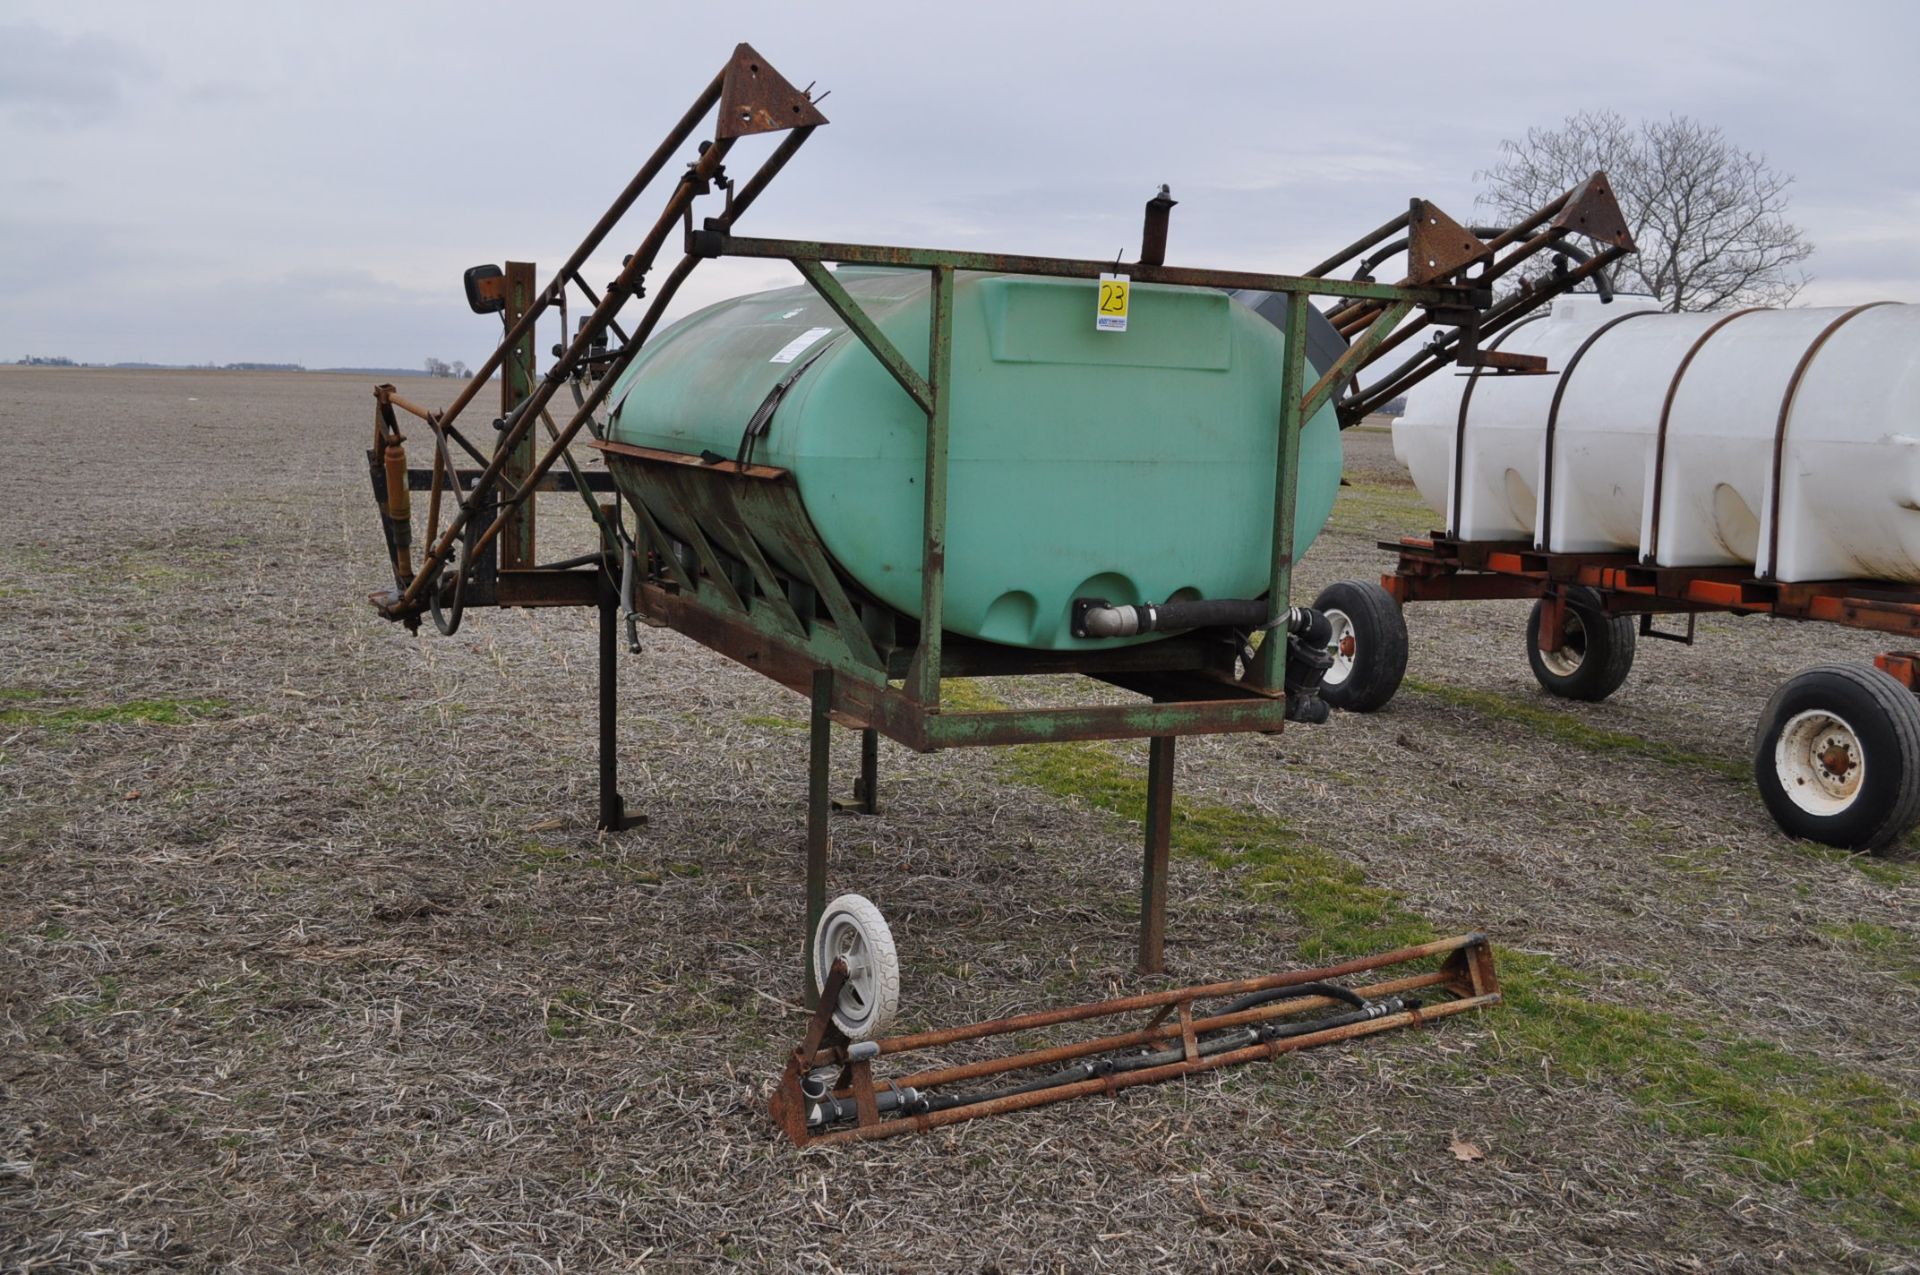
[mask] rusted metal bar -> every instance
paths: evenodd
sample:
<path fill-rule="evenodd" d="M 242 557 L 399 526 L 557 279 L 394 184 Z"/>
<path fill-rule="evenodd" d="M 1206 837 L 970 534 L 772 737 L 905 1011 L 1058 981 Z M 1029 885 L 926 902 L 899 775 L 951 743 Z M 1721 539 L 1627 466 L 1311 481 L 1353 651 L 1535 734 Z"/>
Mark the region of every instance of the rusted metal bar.
<path fill-rule="evenodd" d="M 804 259 L 792 262 L 810 284 L 911 397 L 922 412 L 932 413 L 934 407 L 932 389 L 908 359 L 877 326 L 858 303 L 820 262 Z"/>
<path fill-rule="evenodd" d="M 1366 235 L 1360 238 L 1305 272 L 1305 277 L 1318 278 L 1343 265 L 1360 254 L 1369 250 L 1407 227 L 1410 213 L 1401 213 Z"/>
<path fill-rule="evenodd" d="M 878 743 L 880 733 L 871 726 L 861 729 L 861 768 L 855 791 L 856 803 L 861 812 L 869 815 L 878 813 L 877 790 Z"/>
<path fill-rule="evenodd" d="M 1145 849 L 1142 874 L 1140 926 L 1137 971 L 1142 974 L 1157 974 L 1165 969 L 1164 950 L 1171 826 L 1176 736 L 1157 735 L 1150 738 L 1144 833 Z"/>
<path fill-rule="evenodd" d="M 690 243 L 700 255 L 819 261 L 901 267 L 934 268 L 943 266 L 964 271 L 1091 279 L 1115 269 L 1116 262 L 816 241 L 736 237 L 710 232 L 697 232 Z M 1459 304 L 1465 290 L 1454 287 L 1407 287 L 1285 275 L 1123 263 L 1135 282 L 1348 297 L 1370 297 L 1388 301 L 1407 299 L 1419 304 Z"/>
<path fill-rule="evenodd" d="M 1365 336 L 1350 346 L 1318 380 L 1308 392 L 1301 409 L 1301 423 L 1310 422 L 1320 409 L 1332 397 L 1343 392 L 1357 374 L 1372 358 L 1379 345 L 1393 332 L 1412 310 L 1413 302 L 1403 301 L 1388 306 L 1378 312 Z"/>
<path fill-rule="evenodd" d="M 1117 998 L 1054 1010 L 1036 1012 L 959 1027 L 884 1039 L 876 1043 L 880 1057 L 1012 1033 L 1025 1032 L 1099 1017 L 1154 1009 L 1187 1001 L 1241 996 L 1255 992 L 1350 976 L 1389 966 L 1448 954 L 1487 940 L 1484 934 L 1475 933 L 1455 936 L 1343 962 L 1315 970 L 1296 971 Z"/>
<path fill-rule="evenodd" d="M 558 280 L 578 276 L 580 268 L 623 217 L 720 99 L 726 76 L 725 68 L 717 74 L 637 172 L 555 275 Z M 528 333 L 545 309 L 550 289 L 511 326 L 500 345 L 475 373 L 472 380 L 446 411 L 445 420 L 455 420 L 490 377 L 501 368 L 509 350 Z M 597 305 L 596 312 L 606 307 Z"/>
<path fill-rule="evenodd" d="M 1134 1087 L 1368 1036 L 1403 1027 L 1427 1023 L 1500 1002 L 1496 994 L 1457 1000 L 1294 1037 L 1283 1038 L 1203 1058 L 1078 1082 L 941 1111 L 809 1136 L 806 1145 L 832 1145 L 926 1131 L 983 1116 L 1016 1112 L 1101 1093 L 1112 1093 Z"/>
<path fill-rule="evenodd" d="M 618 787 L 618 722 L 619 718 L 617 641 L 620 619 L 617 593 L 603 583 L 598 600 L 598 685 L 597 689 L 598 763 L 598 828 L 604 831 L 620 831 L 627 826 L 624 801 Z"/>
<path fill-rule="evenodd" d="M 1318 969 L 1170 990 L 853 1045 L 826 1021 L 832 1001 L 822 1001 L 769 1104 L 776 1119 L 798 1145 L 825 1145 L 927 1130 L 981 1116 L 1011 1112 L 1140 1085 L 1437 1020 L 1501 1001 L 1501 991 L 1488 941 L 1473 933 Z M 974 1040 L 1151 1011 L 1146 1024 L 1121 1032 L 964 1063 L 940 1065 L 885 1081 L 885 1092 L 901 1099 L 891 1116 L 858 1100 L 872 1082 L 872 1060 Z M 1089 1068 L 1083 1081 L 1060 1075 L 1051 1087 L 949 1098 L 921 1094 L 927 1088 L 1015 1072 L 1027 1072 L 1161 1042 L 1179 1042 L 1174 1060 L 1143 1059 L 1127 1067 Z M 1439 968 L 1375 981 L 1349 990 L 1369 1008 L 1283 1030 L 1271 1026 L 1275 1021 L 1329 1008 L 1346 1011 L 1352 1000 L 1320 993 L 1312 986 L 1354 974 L 1438 957 Z M 838 1106 L 838 1118 L 857 1117 L 855 1127 L 819 1132 L 810 1124 L 802 1080 L 838 1068 L 839 1076 L 824 1088 Z M 1235 1008 L 1243 996 L 1305 985 L 1306 994 Z M 1434 1004 L 1387 1000 L 1430 988 L 1455 998 Z M 1197 1002 L 1235 997 L 1217 1013 L 1199 1013 Z M 1242 1031 L 1246 1045 L 1218 1033 Z"/>
<path fill-rule="evenodd" d="M 831 713 L 834 691 L 834 671 L 821 667 L 813 672 L 809 722 L 808 795 L 805 870 L 805 1002 L 810 1008 L 816 1003 L 815 966 L 812 939 L 826 905 L 826 879 L 830 846 L 830 820 L 832 805 L 830 786 L 831 754 Z"/>
<path fill-rule="evenodd" d="M 532 427 L 538 411 L 544 407 L 566 375 L 587 352 L 592 337 L 603 332 L 614 311 L 637 280 L 645 274 L 670 230 L 677 224 L 697 189 L 709 181 L 724 158 L 728 143 L 722 142 L 709 145 L 678 185 L 655 224 L 627 264 L 609 295 L 532 394 L 517 406 L 493 460 L 483 472 L 476 489 L 487 490 L 497 482 L 513 448 Z M 388 608 L 397 614 L 413 606 L 446 557 L 469 519 L 464 510 L 450 525 L 401 596 Z M 629 342 L 621 357 L 595 385 L 553 447 L 565 447 L 597 408 L 639 347 Z M 552 463 L 555 451 L 551 449 L 507 502 L 512 504 L 530 494 Z M 476 541 L 472 553 L 477 556 L 490 544 L 503 524 L 497 516 Z M 657 314 L 665 296 L 660 296 L 649 314 Z M 506 357 L 505 347 L 496 353 L 495 365 Z M 537 315 L 539 306 L 529 307 L 528 315 Z"/>
<path fill-rule="evenodd" d="M 536 564 L 536 501 L 511 504 L 503 513 L 505 521 L 500 544 L 500 565 L 503 571 L 527 567 Z M 517 405 L 531 394 L 534 382 L 536 325 L 526 325 L 523 336 L 513 346 L 501 369 L 501 420 L 509 419 Z M 503 321 L 511 331 L 532 304 L 536 281 L 533 263 L 508 261 L 505 265 L 505 308 L 502 312 Z M 533 438 L 529 431 L 510 450 L 500 478 L 512 488 L 524 483 L 533 462 Z"/>
<path fill-rule="evenodd" d="M 901 1087 L 921 1088 L 1031 1069 L 1176 1038 L 1184 1034 L 1180 1022 L 1165 1023 L 1170 1011 L 1192 1005 L 1193 1001 L 1181 1001 L 1160 1010 L 1161 1019 L 1136 1030 L 1010 1055 L 914 1073 L 891 1079 Z M 1340 1001 L 1328 997 L 1304 996 L 1234 1013 L 1188 1018 L 1194 1032 L 1202 1033 L 1265 1022 L 1340 1005 Z M 1454 976 L 1443 970 L 1363 985 L 1351 989 L 1363 997 L 1376 998 L 1450 984 Z M 826 1066 L 835 1061 L 831 1053 L 815 1054 L 815 1066 Z"/>
<path fill-rule="evenodd" d="M 1449 362 L 1460 339 L 1458 332 L 1437 338 L 1433 345 L 1395 367 L 1358 396 L 1339 404 L 1342 423 L 1354 422 L 1395 398 Z M 1558 295 L 1568 291 L 1625 255 L 1627 250 L 1612 248 L 1598 254 L 1555 281 L 1555 287 L 1517 294 L 1489 310 L 1479 323 L 1479 335 L 1486 339 Z M 1420 328 L 1418 321 L 1405 325 L 1384 343 L 1374 356 L 1376 362 Z"/>
<path fill-rule="evenodd" d="M 937 710 L 940 700 L 941 652 L 944 635 L 944 585 L 946 542 L 949 434 L 952 375 L 954 269 L 943 266 L 934 268 L 930 301 L 928 385 L 930 399 L 925 450 L 920 634 L 910 685 L 912 696 L 923 709 Z"/>
<path fill-rule="evenodd" d="M 1249 672 L 1249 683 L 1271 694 L 1284 688 L 1286 636 L 1280 624 L 1289 606 L 1297 500 L 1297 480 L 1306 368 L 1307 294 L 1296 292 L 1288 296 L 1276 471 L 1275 504 L 1273 512 L 1267 630 Z"/>
<path fill-rule="evenodd" d="M 1142 265 L 1159 266 L 1164 265 L 1169 223 L 1170 211 L 1179 202 L 1171 198 L 1169 188 L 1163 184 L 1156 195 L 1146 203 L 1139 260 Z"/>

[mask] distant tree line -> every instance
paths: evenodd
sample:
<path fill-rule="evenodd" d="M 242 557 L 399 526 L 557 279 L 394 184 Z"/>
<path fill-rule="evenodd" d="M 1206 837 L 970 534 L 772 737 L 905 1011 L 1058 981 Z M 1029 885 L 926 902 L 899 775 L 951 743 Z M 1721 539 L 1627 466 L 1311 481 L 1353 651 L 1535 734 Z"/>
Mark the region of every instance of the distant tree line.
<path fill-rule="evenodd" d="M 450 363 L 434 357 L 428 357 L 425 361 L 425 369 L 428 375 L 438 377 L 466 378 L 471 374 L 464 362 L 457 360 Z"/>
<path fill-rule="evenodd" d="M 235 362 L 222 365 L 213 363 L 184 365 L 143 362 L 121 362 L 110 364 L 87 364 L 62 356 L 26 356 L 16 361 L 16 366 L 69 367 L 108 367 L 116 369 L 126 369 L 238 371 L 301 372 L 308 370 L 305 366 L 297 363 L 265 362 Z"/>

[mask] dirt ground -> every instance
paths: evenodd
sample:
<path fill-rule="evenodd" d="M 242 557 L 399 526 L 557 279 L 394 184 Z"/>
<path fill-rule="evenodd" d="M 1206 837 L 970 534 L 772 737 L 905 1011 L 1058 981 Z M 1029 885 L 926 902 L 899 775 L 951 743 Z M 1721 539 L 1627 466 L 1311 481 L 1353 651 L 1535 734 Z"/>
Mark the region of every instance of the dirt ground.
<path fill-rule="evenodd" d="M 1285 969 L 1376 924 L 1493 934 L 1514 994 L 1506 1006 L 1415 1032 L 850 1150 L 794 1152 L 765 1119 L 763 1099 L 797 1033 L 805 708 L 787 692 L 663 631 L 622 668 L 624 787 L 648 825 L 610 837 L 594 832 L 593 633 L 585 612 L 474 614 L 455 638 L 410 637 L 365 606 L 384 569 L 363 463 L 371 387 L 360 377 L 0 369 L 0 1270 L 845 1271 L 1920 1270 L 1920 865 L 1912 848 L 1869 860 L 1793 842 L 1774 830 L 1745 774 L 1755 716 L 1776 684 L 1808 663 L 1872 657 L 1873 638 L 1816 626 L 1708 619 L 1697 647 L 1645 642 L 1627 687 L 1600 706 L 1548 700 L 1527 672 L 1518 603 L 1412 607 L 1410 684 L 1387 710 L 1279 735 L 1183 741 L 1168 976 L 1185 981 Z M 887 913 L 903 953 L 905 1027 L 944 1025 L 1155 985 L 1130 972 L 1141 835 L 1130 806 L 1070 777 L 1116 761 L 1143 772 L 1139 745 L 1077 745 L 1069 767 L 1006 752 L 916 756 L 883 744 L 881 815 L 836 817 L 833 888 L 868 892 Z M 1296 595 L 1386 568 L 1374 541 L 1429 525 L 1380 433 L 1354 432 L 1342 504 L 1302 566 Z M 1351 926 L 1309 905 L 1320 897 L 1355 901 Z M 835 755 L 843 791 L 858 756 L 850 735 Z M 448 383 L 413 382 L 409 395 L 449 399 Z"/>

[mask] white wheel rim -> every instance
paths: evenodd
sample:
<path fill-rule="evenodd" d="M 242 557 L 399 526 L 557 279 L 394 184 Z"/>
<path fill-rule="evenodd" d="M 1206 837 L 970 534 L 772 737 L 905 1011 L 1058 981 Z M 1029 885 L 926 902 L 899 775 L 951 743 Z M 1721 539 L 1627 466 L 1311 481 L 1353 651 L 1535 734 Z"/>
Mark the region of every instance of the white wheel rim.
<path fill-rule="evenodd" d="M 1322 676 L 1322 686 L 1337 686 L 1343 684 L 1351 674 L 1356 660 L 1357 642 L 1353 623 L 1345 612 L 1335 609 L 1326 609 L 1322 613 L 1329 622 L 1332 634 L 1325 651 L 1334 661 Z"/>
<path fill-rule="evenodd" d="M 890 930 L 878 909 L 862 896 L 850 894 L 833 899 L 824 912 L 815 934 L 814 957 L 816 984 L 823 989 L 835 960 L 843 961 L 848 969 L 833 1008 L 833 1021 L 850 1040 L 871 1039 L 883 1033 L 897 1012 L 899 981 L 898 959 Z"/>
<path fill-rule="evenodd" d="M 1800 809 L 1817 816 L 1832 816 L 1844 812 L 1859 798 L 1867 762 L 1857 734 L 1845 720 L 1825 710 L 1813 709 L 1798 713 L 1787 722 L 1780 733 L 1774 751 L 1776 775 L 1785 793 Z"/>
<path fill-rule="evenodd" d="M 830 919 L 826 927 L 825 944 L 828 968 L 835 959 L 846 961 L 847 975 L 841 991 L 837 1008 L 850 1022 L 864 1023 L 872 1018 L 876 1002 L 876 975 L 872 945 L 856 919 L 844 914 Z"/>
<path fill-rule="evenodd" d="M 1570 677 L 1578 671 L 1584 661 L 1587 645 L 1587 635 L 1583 622 L 1571 608 L 1565 608 L 1561 643 L 1556 649 L 1539 651 L 1542 662 L 1555 676 Z"/>

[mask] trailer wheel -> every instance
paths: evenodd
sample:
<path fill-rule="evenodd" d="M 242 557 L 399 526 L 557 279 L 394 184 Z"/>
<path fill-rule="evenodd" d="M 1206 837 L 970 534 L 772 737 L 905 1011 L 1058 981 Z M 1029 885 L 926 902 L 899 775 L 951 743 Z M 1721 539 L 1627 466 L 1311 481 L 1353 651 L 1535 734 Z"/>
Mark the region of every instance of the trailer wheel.
<path fill-rule="evenodd" d="M 1339 581 L 1318 595 L 1312 607 L 1327 617 L 1334 633 L 1327 651 L 1334 661 L 1322 678 L 1320 697 L 1331 707 L 1353 712 L 1371 712 L 1385 705 L 1395 695 L 1406 671 L 1409 644 L 1405 621 L 1398 602 L 1379 584 L 1366 581 Z"/>
<path fill-rule="evenodd" d="M 1755 743 L 1754 772 L 1764 802 L 1777 824 L 1790 835 L 1848 849 L 1884 850 L 1920 818 L 1920 704 L 1906 687 L 1878 668 L 1837 664 L 1817 666 L 1797 674 L 1781 686 L 1764 709 Z"/>
<path fill-rule="evenodd" d="M 1596 593 L 1578 586 L 1567 591 L 1561 642 L 1554 650 L 1542 651 L 1537 637 L 1545 602 L 1535 602 L 1526 627 L 1528 660 L 1538 682 L 1549 693 L 1562 698 L 1593 702 L 1604 700 L 1624 682 L 1632 666 L 1636 644 L 1636 625 L 1632 615 L 1607 616 Z"/>
<path fill-rule="evenodd" d="M 833 961 L 844 958 L 849 968 L 832 1015 L 834 1024 L 852 1041 L 870 1040 L 883 1034 L 898 1010 L 900 974 L 897 954 L 890 930 L 878 908 L 861 894 L 844 894 L 833 899 L 824 910 L 814 933 L 814 964 L 817 989 L 823 989 Z"/>

